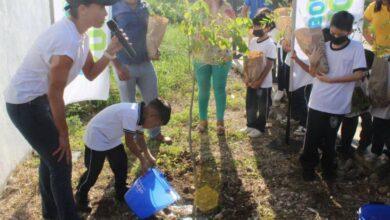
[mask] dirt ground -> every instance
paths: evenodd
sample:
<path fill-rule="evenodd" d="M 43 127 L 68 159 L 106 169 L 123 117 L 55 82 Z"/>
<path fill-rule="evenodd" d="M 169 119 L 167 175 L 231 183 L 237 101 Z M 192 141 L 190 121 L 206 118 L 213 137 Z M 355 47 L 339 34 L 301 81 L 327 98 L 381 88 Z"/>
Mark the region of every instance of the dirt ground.
<path fill-rule="evenodd" d="M 284 125 L 275 120 L 276 116 L 284 113 L 280 108 L 274 108 L 269 121 L 269 128 L 267 134 L 252 140 L 238 130 L 245 126 L 245 114 L 243 102 L 245 92 L 237 78 L 229 79 L 228 100 L 228 109 L 226 115 L 227 134 L 221 138 L 216 135 L 215 126 L 211 125 L 208 133 L 201 135 L 195 132 L 193 137 L 196 169 L 191 167 L 191 156 L 187 148 L 186 122 L 181 123 L 181 127 L 167 128 L 166 132 L 174 137 L 177 143 L 174 147 L 151 145 L 158 159 L 158 165 L 183 199 L 178 204 L 195 204 L 197 219 L 356 219 L 359 207 L 373 201 L 390 203 L 390 192 L 389 165 L 383 167 L 375 174 L 356 160 L 339 161 L 339 176 L 335 184 L 329 185 L 322 181 L 319 174 L 319 180 L 309 184 L 302 180 L 298 158 L 302 145 L 302 137 L 293 137 L 289 145 L 284 144 Z M 12 175 L 0 199 L 0 219 L 41 219 L 41 214 L 37 175 L 38 158 L 32 156 L 18 167 Z M 91 219 L 136 219 L 127 206 L 114 200 L 113 176 L 106 162 L 102 173 L 90 193 L 90 198 L 93 211 L 84 217 Z M 73 186 L 75 186 L 84 169 L 82 155 L 73 165 Z M 138 171 L 138 163 L 131 163 L 135 159 L 130 157 L 129 184 L 134 180 Z M 163 215 L 154 218 L 169 218 Z M 184 104 L 175 108 L 185 108 Z M 209 115 L 213 115 L 212 109 Z"/>

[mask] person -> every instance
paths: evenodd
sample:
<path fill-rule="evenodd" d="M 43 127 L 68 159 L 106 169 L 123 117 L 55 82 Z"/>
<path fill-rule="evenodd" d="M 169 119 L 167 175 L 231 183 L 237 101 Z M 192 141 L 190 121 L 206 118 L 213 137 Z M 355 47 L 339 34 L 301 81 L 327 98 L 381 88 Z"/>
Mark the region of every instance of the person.
<path fill-rule="evenodd" d="M 242 11 L 242 17 L 248 17 L 248 11 L 250 11 L 249 14 L 249 18 L 252 19 L 254 18 L 257 13 L 259 9 L 266 7 L 265 1 L 263 0 L 245 0 L 244 5 Z"/>
<path fill-rule="evenodd" d="M 104 6 L 114 4 L 116 0 L 85 0 L 81 1 L 67 0 L 70 5 L 70 17 L 65 17 L 60 21 L 56 23 L 38 37 L 25 57 L 22 63 L 11 80 L 5 92 L 5 96 L 7 111 L 12 121 L 32 147 L 39 155 L 40 159 L 39 172 L 39 185 L 42 201 L 42 212 L 43 218 L 52 219 L 79 219 L 74 202 L 71 183 L 71 173 L 72 169 L 68 127 L 66 121 L 64 100 L 63 96 L 65 87 L 83 71 L 85 77 L 90 80 L 95 79 L 108 65 L 112 56 L 122 48 L 117 38 L 113 37 L 102 58 L 95 62 L 89 48 L 87 30 L 91 27 L 101 28 L 104 23 L 107 12 Z"/>
<path fill-rule="evenodd" d="M 208 105 L 210 97 L 211 81 L 212 80 L 216 104 L 217 126 L 217 135 L 224 135 L 225 131 L 224 122 L 224 115 L 226 108 L 226 86 L 228 73 L 232 65 L 232 58 L 230 50 L 221 50 L 218 46 L 214 46 L 206 42 L 201 45 L 200 50 L 194 52 L 194 65 L 195 73 L 198 85 L 198 93 L 199 115 L 200 121 L 197 128 L 200 133 L 206 132 L 208 128 Z M 234 11 L 228 3 L 224 0 L 207 0 L 206 2 L 210 9 L 210 16 L 205 23 L 205 25 L 209 25 L 210 21 L 214 21 L 221 26 L 227 19 L 231 19 L 235 17 Z"/>
<path fill-rule="evenodd" d="M 122 102 L 136 102 L 136 87 L 138 87 L 141 93 L 143 100 L 148 103 L 158 97 L 158 81 L 156 72 L 147 51 L 146 40 L 147 30 L 148 26 L 149 12 L 148 4 L 144 1 L 138 0 L 121 0 L 112 6 L 112 17 L 118 24 L 119 28 L 123 29 L 129 38 L 129 42 L 132 43 L 136 53 L 136 57 L 128 58 L 125 52 L 123 51 L 118 52 L 117 57 L 113 62 L 117 75 L 116 77 L 120 92 L 120 97 Z M 170 145 L 172 142 L 171 138 L 163 135 L 160 128 L 156 128 L 149 131 L 149 135 L 151 139 Z M 160 57 L 154 57 L 153 60 L 158 60 Z"/>
<path fill-rule="evenodd" d="M 122 143 L 121 139 L 124 134 L 126 145 L 129 149 L 140 161 L 142 169 L 142 173 L 145 173 L 149 167 L 156 165 L 156 160 L 150 152 L 146 145 L 143 133 L 144 128 L 148 129 L 157 127 L 167 125 L 170 119 L 171 113 L 171 108 L 169 104 L 160 98 L 152 100 L 147 106 L 143 103 L 121 103 L 112 105 L 107 107 L 92 118 L 87 127 L 84 137 L 85 148 L 84 163 L 87 170 L 82 174 L 77 187 L 76 200 L 76 204 L 80 211 L 90 212 L 88 197 L 88 193 L 92 186 L 95 184 L 104 164 L 105 158 L 107 158 L 115 177 L 115 182 L 116 198 L 120 201 L 124 201 L 124 195 L 128 189 L 126 185 L 127 173 L 128 169 L 127 162 L 127 156 Z"/>
<path fill-rule="evenodd" d="M 337 149 L 342 159 L 346 159 L 353 158 L 355 154 L 355 150 L 352 146 L 352 142 L 359 122 L 359 116 L 361 119 L 361 130 L 357 150 L 356 148 L 356 153 L 361 156 L 364 155 L 367 149 L 372 142 L 372 117 L 369 111 L 369 106 L 367 106 L 367 109 L 356 109 L 352 108 L 352 112 L 346 115 L 343 120 L 341 126 L 341 137 L 340 144 Z M 374 58 L 374 52 L 365 49 L 365 54 L 367 65 L 367 71 L 364 78 L 361 82 L 356 83 L 356 88 L 354 89 L 359 89 L 359 87 L 363 90 L 368 79 L 369 74 L 368 73 L 372 66 Z"/>
<path fill-rule="evenodd" d="M 368 43 L 373 46 L 373 51 L 379 55 L 383 55 L 390 54 L 390 21 L 389 23 L 390 15 L 390 0 L 376 0 L 368 5 L 364 13 L 364 17 L 365 23 L 364 27 L 363 34 Z M 370 24 L 374 29 L 368 28 Z"/>
<path fill-rule="evenodd" d="M 330 26 L 331 40 L 325 44 L 325 51 L 329 66 L 329 71 L 326 75 L 313 68 L 316 64 L 310 64 L 310 72 L 316 76 L 314 80 L 311 94 L 309 102 L 309 108 L 307 126 L 307 131 L 305 136 L 303 152 L 300 156 L 300 160 L 303 170 L 303 179 L 306 181 L 313 181 L 316 177 L 314 170 L 319 161 L 319 157 L 318 148 L 320 147 L 322 151 L 321 165 L 322 169 L 322 176 L 324 180 L 332 182 L 336 177 L 336 167 L 335 158 L 336 154 L 335 145 L 338 130 L 342 119 L 344 115 L 351 112 L 351 103 L 352 95 L 356 81 L 362 79 L 366 64 L 363 45 L 359 41 L 350 40 L 348 37 L 352 32 L 354 17 L 348 11 L 339 11 L 333 15 Z M 315 49 L 314 56 L 320 54 L 319 49 Z"/>
<path fill-rule="evenodd" d="M 253 25 L 253 35 L 255 36 L 251 41 L 249 45 L 249 50 L 262 52 L 267 59 L 265 68 L 261 74 L 259 79 L 253 82 L 244 79 L 247 87 L 246 100 L 247 126 L 246 131 L 249 137 L 254 138 L 260 137 L 265 131 L 266 123 L 269 113 L 269 109 L 272 104 L 272 100 L 271 96 L 272 90 L 272 68 L 277 56 L 275 43 L 271 40 L 268 34 L 275 26 L 274 22 L 268 22 L 270 14 L 270 10 L 262 10 L 252 19 Z"/>

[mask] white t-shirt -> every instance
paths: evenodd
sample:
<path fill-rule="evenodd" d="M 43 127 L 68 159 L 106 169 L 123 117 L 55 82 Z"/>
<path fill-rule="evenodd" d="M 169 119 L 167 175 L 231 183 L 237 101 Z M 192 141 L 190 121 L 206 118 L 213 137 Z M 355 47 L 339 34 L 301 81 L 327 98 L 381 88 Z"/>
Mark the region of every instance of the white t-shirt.
<path fill-rule="evenodd" d="M 272 39 L 269 38 L 261 42 L 257 43 L 258 37 L 255 37 L 250 41 L 249 48 L 250 51 L 256 51 L 263 52 L 267 59 L 276 60 L 277 56 L 277 49 L 275 44 Z M 272 68 L 269 73 L 268 73 L 261 86 L 261 88 L 271 88 L 272 86 Z"/>
<path fill-rule="evenodd" d="M 355 85 L 355 82 L 343 83 L 328 83 L 322 82 L 316 78 L 313 80 L 313 86 L 309 102 L 309 107 L 318 111 L 333 114 L 345 115 L 351 112 L 351 100 Z M 327 75 L 331 78 L 342 77 L 352 75 L 356 70 L 365 69 L 366 67 L 366 60 L 363 45 L 357 41 L 351 40 L 344 48 L 336 49 L 331 48 L 330 42 L 326 42 L 326 54 L 329 66 L 329 72 Z"/>
<path fill-rule="evenodd" d="M 80 34 L 75 25 L 69 18 L 64 17 L 61 21 L 57 22 L 37 38 L 32 47 L 25 57 L 21 65 L 13 76 L 4 94 L 7 103 L 16 104 L 22 104 L 31 101 L 40 96 L 47 94 L 49 85 L 50 63 L 52 56 L 57 55 L 65 55 L 71 58 L 73 62 L 68 78 L 68 84 L 80 74 L 89 53 L 89 39 L 87 34 Z"/>
<path fill-rule="evenodd" d="M 142 109 L 142 104 L 134 103 L 119 103 L 107 107 L 92 118 L 90 122 L 88 123 L 85 135 L 84 136 L 84 142 L 87 147 L 93 150 L 98 151 L 106 151 L 114 148 L 122 143 L 121 139 L 124 135 L 124 132 L 129 133 L 143 133 L 143 129 L 141 125 Z"/>
<path fill-rule="evenodd" d="M 299 64 L 295 63 L 294 64 L 294 70 L 292 74 L 293 75 L 292 82 L 292 88 L 289 90 L 294 91 L 304 86 L 305 86 L 309 85 L 313 83 L 313 77 L 302 68 Z M 289 52 L 286 56 L 285 61 L 286 65 L 290 66 L 291 64 L 291 52 Z M 308 58 L 302 59 L 298 54 L 299 59 L 304 63 L 308 65 L 309 65 L 309 61 Z M 291 74 L 291 69 L 290 71 L 290 76 Z"/>

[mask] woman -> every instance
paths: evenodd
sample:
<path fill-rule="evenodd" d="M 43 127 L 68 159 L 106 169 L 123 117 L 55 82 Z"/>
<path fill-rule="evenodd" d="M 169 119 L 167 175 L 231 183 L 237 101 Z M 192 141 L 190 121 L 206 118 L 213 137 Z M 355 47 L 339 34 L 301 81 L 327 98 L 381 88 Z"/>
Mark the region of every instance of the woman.
<path fill-rule="evenodd" d="M 390 0 L 376 0 L 369 5 L 365 11 L 364 14 L 365 23 L 364 28 L 364 36 L 367 41 L 372 45 L 375 52 L 380 55 L 385 55 L 390 53 Z M 373 30 L 372 32 L 368 25 L 372 25 Z"/>
<path fill-rule="evenodd" d="M 117 59 L 114 60 L 114 64 L 118 76 L 117 79 L 120 90 L 121 102 L 136 102 L 136 89 L 137 85 L 140 90 L 143 100 L 148 103 L 158 97 L 158 82 L 156 73 L 153 65 L 148 55 L 146 43 L 146 39 L 149 15 L 148 6 L 146 2 L 139 0 L 122 0 L 112 6 L 113 19 L 117 22 L 119 27 L 122 28 L 129 38 L 129 40 L 133 45 L 136 52 L 136 56 L 129 59 L 123 51 L 117 54 Z M 151 138 L 158 141 L 169 145 L 172 144 L 171 138 L 162 135 L 160 127 L 149 131 Z M 158 57 L 153 59 L 159 59 Z"/>
<path fill-rule="evenodd" d="M 211 80 L 212 79 L 216 103 L 217 115 L 217 131 L 218 135 L 222 135 L 225 133 L 224 120 L 224 114 L 226 107 L 226 85 L 228 73 L 231 67 L 231 56 L 230 51 L 221 51 L 218 47 L 209 45 L 208 43 L 204 43 L 199 51 L 194 54 L 194 67 L 198 84 L 199 93 L 198 96 L 200 122 L 197 129 L 202 133 L 206 131 L 208 126 L 208 104 L 210 96 Z M 210 11 L 210 20 L 206 22 L 206 25 L 213 20 L 218 24 L 223 25 L 226 19 L 230 19 L 235 17 L 234 11 L 228 3 L 224 0 L 207 0 L 206 3 L 208 4 Z"/>
<path fill-rule="evenodd" d="M 115 54 L 122 48 L 115 36 L 105 52 L 104 56 L 95 63 L 89 48 L 87 30 L 91 27 L 99 28 L 103 25 L 107 14 L 104 6 L 114 4 L 117 0 L 66 0 L 70 5 L 70 18 L 65 17 L 52 26 L 37 39 L 13 77 L 5 93 L 6 107 L 11 120 L 33 148 L 40 155 L 39 178 L 39 183 L 42 202 L 43 219 L 79 219 L 76 209 L 72 192 L 71 177 L 71 152 L 68 129 L 65 114 L 65 107 L 63 97 L 64 89 L 82 70 L 86 78 L 93 80 L 105 69 Z"/>

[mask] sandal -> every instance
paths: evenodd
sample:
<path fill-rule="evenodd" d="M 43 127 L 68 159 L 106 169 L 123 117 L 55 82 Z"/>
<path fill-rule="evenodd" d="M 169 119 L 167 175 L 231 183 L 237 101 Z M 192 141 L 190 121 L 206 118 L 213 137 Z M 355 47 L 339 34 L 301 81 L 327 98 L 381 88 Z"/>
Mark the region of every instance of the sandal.
<path fill-rule="evenodd" d="M 201 121 L 197 127 L 198 132 L 200 133 L 204 133 L 206 132 L 208 128 L 208 124 L 207 121 Z"/>
<path fill-rule="evenodd" d="M 218 136 L 222 136 L 225 135 L 225 130 L 224 123 L 222 122 L 217 122 L 217 134 Z"/>

